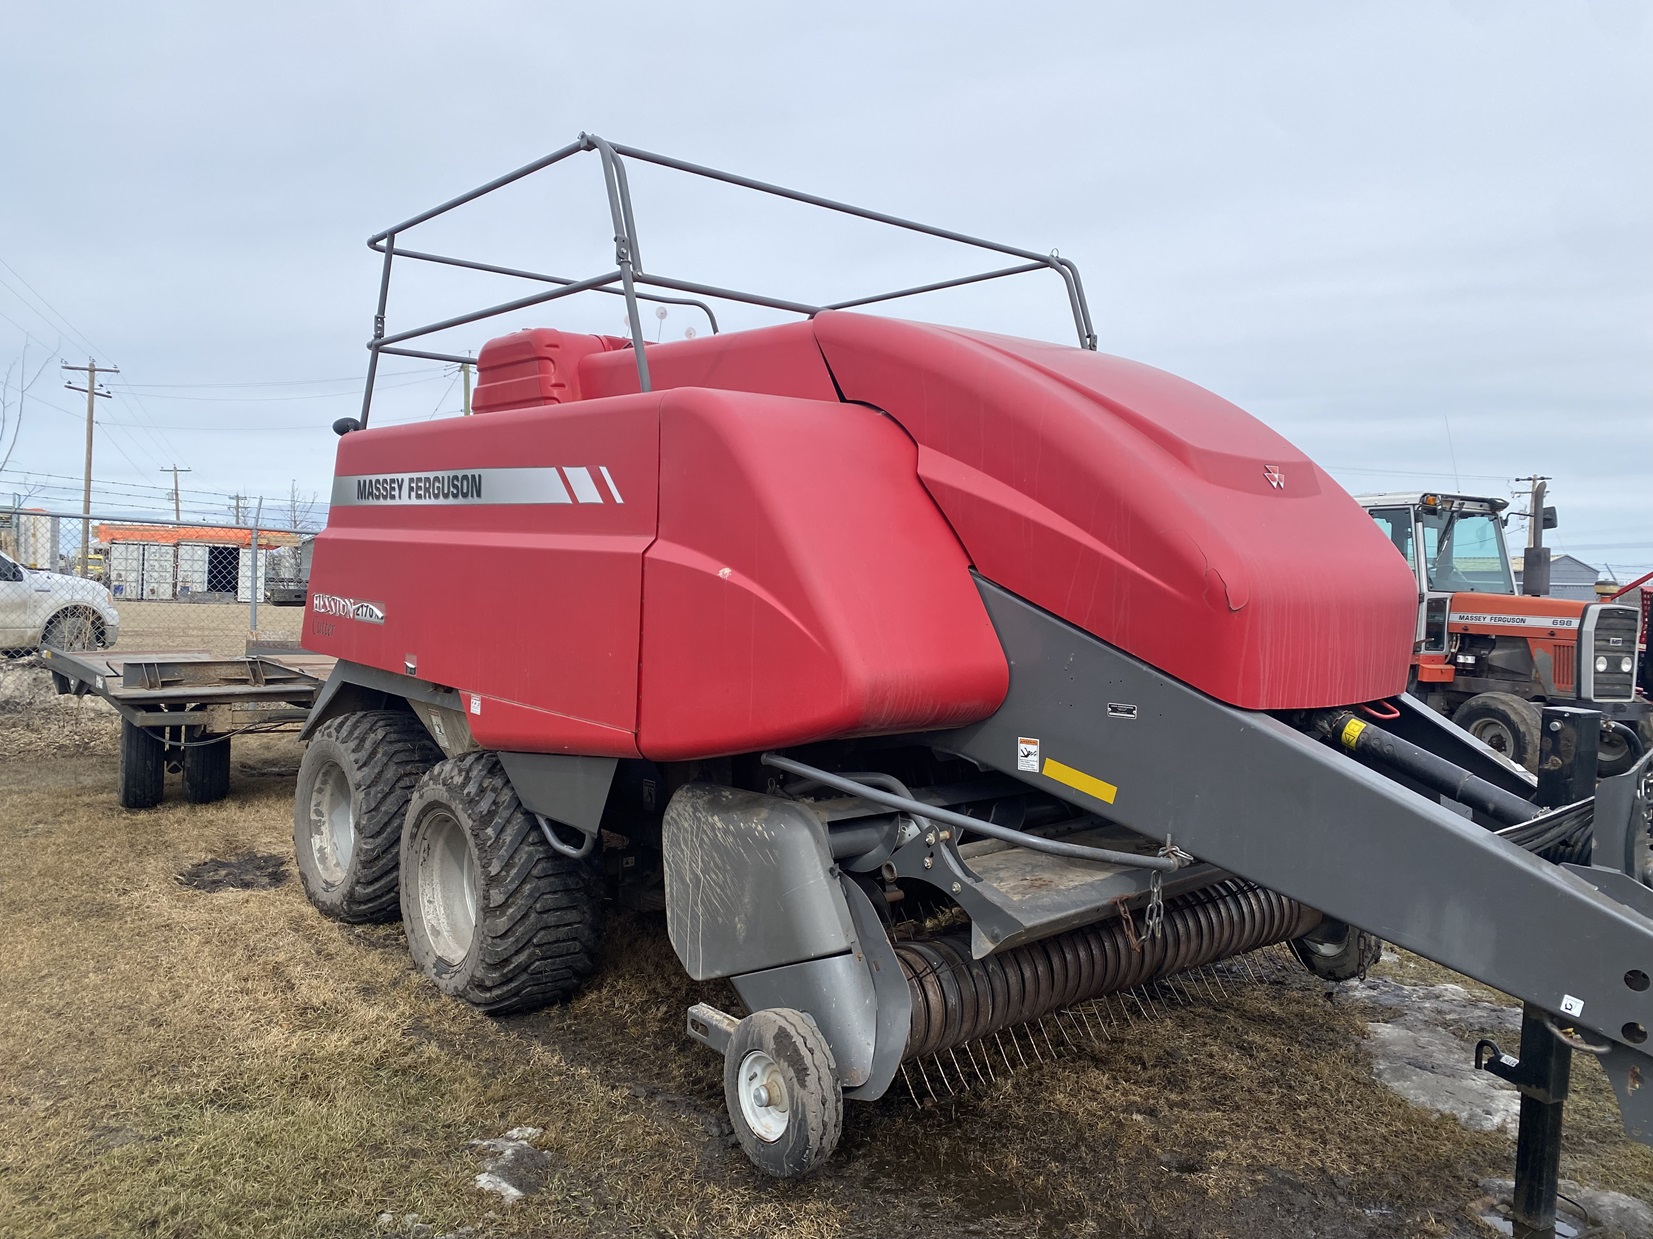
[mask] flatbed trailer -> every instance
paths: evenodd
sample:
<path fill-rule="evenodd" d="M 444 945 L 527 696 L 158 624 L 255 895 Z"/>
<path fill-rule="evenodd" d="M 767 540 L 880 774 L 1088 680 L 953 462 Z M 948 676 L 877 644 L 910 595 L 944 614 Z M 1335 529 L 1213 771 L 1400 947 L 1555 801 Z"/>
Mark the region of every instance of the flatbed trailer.
<path fill-rule="evenodd" d="M 223 657 L 203 650 L 91 652 L 41 649 L 59 695 L 99 696 L 121 715 L 119 798 L 123 808 L 151 808 L 163 799 L 166 772 L 182 773 L 186 801 L 211 804 L 228 794 L 231 738 L 237 734 L 299 729 L 334 666 L 335 658 L 297 650 L 275 651 L 253 645 L 244 657 Z"/>

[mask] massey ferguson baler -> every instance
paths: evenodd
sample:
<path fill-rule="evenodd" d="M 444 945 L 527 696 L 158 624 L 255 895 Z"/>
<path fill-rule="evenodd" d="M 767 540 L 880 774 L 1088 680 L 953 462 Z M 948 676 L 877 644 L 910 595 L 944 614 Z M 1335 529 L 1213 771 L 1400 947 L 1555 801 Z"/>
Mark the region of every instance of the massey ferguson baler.
<path fill-rule="evenodd" d="M 562 999 L 596 967 L 601 904 L 616 893 L 663 901 L 671 943 L 693 978 L 729 978 L 745 1014 L 693 1007 L 688 1033 L 723 1054 L 728 1111 L 747 1155 L 766 1172 L 798 1175 L 831 1154 L 845 1098 L 878 1099 L 913 1061 L 967 1061 L 1005 1031 L 1118 991 L 1279 942 L 1324 978 L 1354 976 L 1386 939 L 1524 999 L 1543 1038 L 1599 1052 L 1634 1136 L 1652 1141 L 1653 891 L 1648 888 L 1648 761 L 1590 795 L 1538 796 L 1534 781 L 1404 694 L 1414 643 L 1417 583 L 1368 515 L 1304 454 L 1228 401 L 1160 370 L 1096 352 L 1077 272 L 1067 260 L 946 232 L 587 138 L 372 239 L 385 264 L 371 355 L 464 360 L 421 338 L 582 291 L 624 296 L 630 339 L 523 329 L 482 348 L 473 417 L 367 429 L 369 409 L 342 424 L 328 526 L 315 543 L 305 646 L 341 660 L 311 716 L 294 817 L 298 865 L 316 906 L 345 921 L 402 917 L 414 959 L 442 990 L 499 1013 Z M 642 267 L 625 169 L 640 160 L 1000 253 L 1009 267 L 833 306 L 812 305 L 658 276 Z M 600 156 L 617 240 L 614 270 L 581 281 L 411 249 L 406 234 L 428 219 L 584 150 Z M 845 307 L 1034 270 L 1063 280 L 1079 348 L 872 316 Z M 391 265 L 396 256 L 537 281 L 546 291 L 407 331 L 385 328 Z M 646 345 L 638 303 L 722 298 L 797 312 L 796 322 Z M 1527 1087 L 1544 1050 L 1487 1063 Z"/>

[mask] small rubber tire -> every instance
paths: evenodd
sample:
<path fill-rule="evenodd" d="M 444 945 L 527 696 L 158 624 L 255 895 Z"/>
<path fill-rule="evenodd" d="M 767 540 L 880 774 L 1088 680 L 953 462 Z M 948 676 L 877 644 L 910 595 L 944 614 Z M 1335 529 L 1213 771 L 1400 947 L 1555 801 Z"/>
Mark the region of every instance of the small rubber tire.
<path fill-rule="evenodd" d="M 825 1162 L 835 1150 L 842 1132 L 843 1096 L 831 1048 L 811 1015 L 791 1008 L 771 1008 L 752 1013 L 737 1024 L 725 1055 L 725 1099 L 729 1116 L 743 1151 L 757 1169 L 778 1178 L 791 1178 L 809 1174 Z"/>
<path fill-rule="evenodd" d="M 230 789 L 231 765 L 231 740 L 227 736 L 218 741 L 204 744 L 194 739 L 183 749 L 182 766 L 182 783 L 185 801 L 200 804 L 214 803 L 227 797 Z"/>
<path fill-rule="evenodd" d="M 405 711 L 356 711 L 328 720 L 315 731 L 300 763 L 294 806 L 294 843 L 296 867 L 309 902 L 327 917 L 350 924 L 391 921 L 399 914 L 398 869 L 401 833 L 409 801 L 420 779 L 443 755 L 416 716 Z"/>
<path fill-rule="evenodd" d="M 1290 942 L 1291 950 L 1307 970 L 1324 981 L 1342 982 L 1361 976 L 1381 958 L 1383 942 L 1375 936 L 1338 921 L 1327 918 L 1312 931 Z"/>
<path fill-rule="evenodd" d="M 494 1016 L 536 1010 L 569 997 L 597 968 L 603 908 L 596 865 L 560 854 L 549 846 L 536 821 L 522 806 L 501 763 L 492 752 L 472 752 L 440 762 L 422 778 L 409 804 L 401 844 L 401 908 L 409 949 L 416 966 L 444 992 Z"/>
<path fill-rule="evenodd" d="M 1452 721 L 1501 754 L 1530 771 L 1536 772 L 1539 758 L 1540 736 L 1540 720 L 1539 707 L 1510 693 L 1490 692 L 1476 695 L 1463 703 L 1453 714 Z"/>
<path fill-rule="evenodd" d="M 1639 727 L 1629 728 L 1636 737 L 1636 744 L 1616 728 L 1604 726 L 1600 732 L 1597 769 L 1598 778 L 1610 778 L 1626 773 L 1635 765 L 1646 751 L 1647 743 Z"/>
<path fill-rule="evenodd" d="M 121 807 L 131 810 L 150 809 L 161 803 L 164 795 L 166 744 L 154 733 L 123 718 L 121 724 L 118 770 L 119 787 L 118 798 Z"/>

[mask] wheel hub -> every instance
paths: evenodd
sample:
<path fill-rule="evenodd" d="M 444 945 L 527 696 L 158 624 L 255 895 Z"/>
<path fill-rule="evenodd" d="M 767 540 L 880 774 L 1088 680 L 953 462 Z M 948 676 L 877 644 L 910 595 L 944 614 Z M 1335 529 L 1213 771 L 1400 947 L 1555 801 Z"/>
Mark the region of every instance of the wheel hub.
<path fill-rule="evenodd" d="M 753 1050 L 742 1059 L 738 1077 L 738 1094 L 742 1117 L 749 1129 L 765 1143 L 775 1143 L 785 1134 L 789 1121 L 789 1107 L 784 1078 L 777 1064 L 770 1055 L 760 1050 Z"/>
<path fill-rule="evenodd" d="M 351 789 L 343 769 L 336 764 L 330 766 L 316 782 L 310 804 L 310 844 L 317 868 L 325 884 L 331 888 L 343 882 L 355 852 L 356 836 Z"/>
<path fill-rule="evenodd" d="M 415 844 L 417 909 L 432 949 L 446 964 L 459 965 L 468 954 L 476 933 L 476 865 L 467 833 L 452 814 L 435 808 L 420 820 Z"/>
<path fill-rule="evenodd" d="M 1515 737 L 1507 725 L 1495 719 L 1483 719 L 1474 723 L 1470 729 L 1472 734 L 1478 739 L 1496 752 L 1506 756 L 1512 756 L 1516 747 Z"/>

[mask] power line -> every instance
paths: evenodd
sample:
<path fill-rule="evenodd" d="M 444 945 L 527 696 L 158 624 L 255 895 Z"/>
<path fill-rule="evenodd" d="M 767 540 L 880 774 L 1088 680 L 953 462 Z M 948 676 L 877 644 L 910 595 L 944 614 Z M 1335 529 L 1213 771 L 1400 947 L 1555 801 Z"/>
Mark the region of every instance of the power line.
<path fill-rule="evenodd" d="M 160 389 L 247 388 L 306 385 L 329 383 L 351 383 L 360 384 L 364 381 L 365 375 L 358 374 L 331 378 L 231 382 L 218 383 L 202 382 L 180 383 L 120 383 L 121 388 Z M 398 371 L 380 371 L 387 377 L 399 378 L 421 373 L 446 371 L 446 365 L 434 365 Z"/>
<path fill-rule="evenodd" d="M 154 392 L 149 393 L 150 398 L 155 400 L 218 403 L 240 403 L 281 402 L 334 399 L 359 396 L 360 387 L 334 392 L 325 392 L 270 396 L 219 396 L 197 395 L 170 395 Z M 439 374 L 398 383 L 376 383 L 376 390 L 383 390 L 415 386 L 437 381 Z M 137 393 L 125 387 L 116 390 L 124 391 L 137 397 Z"/>

